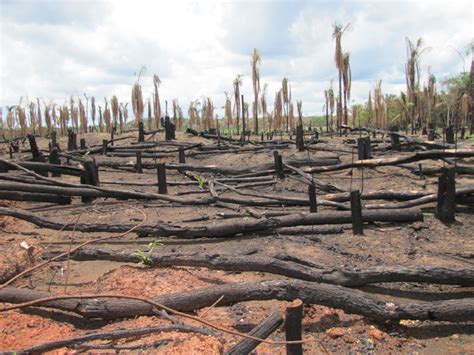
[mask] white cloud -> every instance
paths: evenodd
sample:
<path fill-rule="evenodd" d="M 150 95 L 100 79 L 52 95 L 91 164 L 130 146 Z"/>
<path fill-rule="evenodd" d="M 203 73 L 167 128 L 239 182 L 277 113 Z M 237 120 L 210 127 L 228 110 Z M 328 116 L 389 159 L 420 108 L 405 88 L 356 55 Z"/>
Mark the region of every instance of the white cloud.
<path fill-rule="evenodd" d="M 225 97 L 223 91 L 232 92 L 232 81 L 237 74 L 243 74 L 243 92 L 250 101 L 252 96 L 250 59 L 252 48 L 258 48 L 262 54 L 261 83 L 268 83 L 268 102 L 272 103 L 283 77 L 289 77 L 294 99 L 302 99 L 305 113 L 320 113 L 323 105 L 323 91 L 337 75 L 333 61 L 334 44 L 331 35 L 333 22 L 352 23 L 350 28 L 343 36 L 343 48 L 351 52 L 353 78 L 353 97 L 356 102 L 364 100 L 376 80 L 382 79 L 384 93 L 398 93 L 404 89 L 405 36 L 414 39 L 422 37 L 429 48 L 422 56 L 422 69 L 425 74 L 428 66 L 440 78 L 460 72 L 464 64 L 454 49 L 460 50 L 472 40 L 473 6 L 467 1 L 457 1 L 455 6 L 449 2 L 415 1 L 260 1 L 256 2 L 182 1 L 109 1 L 47 0 L 29 1 L 1 1 L 0 64 L 0 105 L 16 104 L 21 96 L 50 98 L 60 103 L 69 95 L 81 95 L 86 92 L 99 100 L 116 94 L 121 101 L 129 101 L 131 86 L 135 79 L 135 73 L 144 65 L 147 69 L 141 81 L 145 95 L 152 91 L 152 76 L 155 72 L 162 78 L 161 97 L 168 100 L 178 98 L 184 109 L 191 99 L 210 95 L 219 113 Z M 466 59 L 466 70 L 470 62 Z"/>

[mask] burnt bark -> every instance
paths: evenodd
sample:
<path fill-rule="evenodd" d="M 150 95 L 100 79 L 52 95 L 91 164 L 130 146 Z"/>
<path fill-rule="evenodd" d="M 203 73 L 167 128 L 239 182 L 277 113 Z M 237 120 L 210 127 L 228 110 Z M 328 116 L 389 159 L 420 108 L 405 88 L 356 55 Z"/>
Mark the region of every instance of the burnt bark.
<path fill-rule="evenodd" d="M 248 220 L 222 223 L 204 226 L 188 227 L 182 225 L 160 224 L 138 226 L 134 231 L 141 235 L 168 236 L 177 236 L 186 238 L 207 237 L 229 237 L 237 235 L 267 230 L 271 230 L 282 227 L 288 227 L 301 225 L 342 224 L 352 223 L 351 211 L 326 211 L 317 213 L 300 213 L 271 218 L 263 218 L 256 220 Z M 59 230 L 74 230 L 84 232 L 100 232 L 121 233 L 129 230 L 135 225 L 129 224 L 100 224 L 90 223 L 64 224 L 39 217 L 29 212 L 14 208 L 0 207 L 0 215 L 7 215 L 31 222 L 41 227 Z M 362 222 L 411 222 L 423 220 L 422 210 L 416 208 L 408 209 L 374 210 L 362 210 Z"/>
<path fill-rule="evenodd" d="M 379 297 L 363 291 L 344 287 L 305 281 L 283 281 L 279 280 L 250 283 L 233 283 L 183 292 L 160 295 L 150 299 L 174 309 L 185 312 L 197 310 L 212 305 L 219 297 L 224 296 L 217 306 L 225 306 L 240 302 L 255 300 L 280 300 L 291 301 L 298 298 L 307 304 L 317 304 L 344 310 L 346 313 L 359 314 L 372 319 L 380 321 L 408 319 L 461 322 L 474 320 L 474 298 L 469 298 L 428 302 L 424 301 L 413 301 L 401 303 L 388 302 Z M 100 318 L 107 319 L 128 318 L 140 315 L 154 315 L 154 306 L 141 301 L 113 298 L 100 298 L 98 294 L 95 299 L 71 299 L 45 302 L 37 306 L 58 309 L 75 313 L 87 318 Z M 21 303 L 55 295 L 48 292 L 31 290 L 19 288 L 5 288 L 0 290 L 0 302 L 11 303 Z"/>
<path fill-rule="evenodd" d="M 261 339 L 265 339 L 269 336 L 283 323 L 283 319 L 277 311 L 273 311 L 270 315 L 259 324 L 251 330 L 248 334 Z M 226 355 L 233 355 L 248 354 L 260 344 L 261 342 L 253 339 L 245 338 L 225 352 Z"/>
<path fill-rule="evenodd" d="M 389 158 L 384 158 L 365 160 L 359 160 L 352 163 L 344 163 L 335 165 L 309 168 L 304 169 L 305 172 L 310 173 L 316 173 L 327 172 L 359 167 L 374 167 L 404 164 L 422 160 L 446 158 L 451 157 L 463 158 L 474 157 L 474 150 L 466 149 L 449 149 L 442 151 L 438 150 L 434 150 L 418 152 L 405 156 Z"/>
<path fill-rule="evenodd" d="M 175 253 L 148 254 L 150 266 L 159 267 L 174 267 L 178 266 L 193 267 L 204 267 L 215 270 L 250 272 L 263 272 L 301 280 L 326 283 L 350 287 L 359 287 L 375 283 L 406 282 L 459 285 L 464 286 L 474 286 L 474 270 L 462 268 L 456 269 L 434 266 L 381 266 L 365 268 L 348 268 L 342 269 L 328 267 L 324 268 L 308 265 L 301 261 L 297 261 L 289 255 L 277 255 L 276 257 L 248 255 L 239 256 L 203 253 L 179 254 Z M 127 263 L 140 263 L 140 259 L 136 254 L 102 249 L 83 249 L 76 252 L 69 257 L 74 260 L 84 261 L 89 260 L 106 260 Z M 54 256 L 58 253 L 47 253 L 42 255 L 49 258 Z"/>

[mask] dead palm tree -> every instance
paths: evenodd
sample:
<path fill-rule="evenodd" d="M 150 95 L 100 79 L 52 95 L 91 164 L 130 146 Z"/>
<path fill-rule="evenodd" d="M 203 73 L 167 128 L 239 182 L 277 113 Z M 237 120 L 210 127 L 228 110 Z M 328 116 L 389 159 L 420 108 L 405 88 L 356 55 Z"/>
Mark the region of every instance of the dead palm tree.
<path fill-rule="evenodd" d="M 226 97 L 225 105 L 224 106 L 224 110 L 225 118 L 227 126 L 228 131 L 230 132 L 230 128 L 232 125 L 232 104 L 231 99 L 227 92 L 224 92 Z"/>
<path fill-rule="evenodd" d="M 387 127 L 387 120 L 386 109 L 381 87 L 381 80 L 379 80 L 375 85 L 374 91 L 375 113 L 376 124 L 376 128 L 381 129 L 386 129 Z"/>
<path fill-rule="evenodd" d="M 289 118 L 289 122 L 291 130 L 292 131 L 294 130 L 295 126 L 295 125 L 294 106 L 292 101 L 291 88 L 290 86 L 289 89 L 289 109 L 288 114 Z"/>
<path fill-rule="evenodd" d="M 289 129 L 289 112 L 290 104 L 288 78 L 283 78 L 282 83 L 282 91 L 281 91 L 283 103 L 283 112 L 286 118 L 286 130 L 288 133 Z"/>
<path fill-rule="evenodd" d="M 281 127 L 283 123 L 283 106 L 282 91 L 281 89 L 275 94 L 274 109 L 274 130 L 279 129 L 281 129 Z"/>
<path fill-rule="evenodd" d="M 123 127 L 126 128 L 128 119 L 128 103 L 123 104 L 122 102 L 120 105 L 121 106 L 121 110 L 123 115 Z M 122 126 L 122 121 L 121 123 L 121 128 Z M 122 132 L 122 127 L 121 130 Z"/>
<path fill-rule="evenodd" d="M 328 90 L 329 103 L 330 115 L 330 128 L 332 132 L 334 126 L 333 117 L 335 105 L 335 100 L 334 91 L 332 87 L 332 80 L 331 80 L 329 89 Z"/>
<path fill-rule="evenodd" d="M 153 103 L 154 109 L 155 129 L 159 129 L 160 125 L 161 111 L 161 107 L 159 95 L 159 87 L 161 83 L 161 81 L 159 77 L 155 74 L 153 78 L 154 90 Z"/>
<path fill-rule="evenodd" d="M 254 131 L 258 136 L 258 112 L 259 104 L 260 82 L 260 78 L 259 65 L 261 61 L 260 54 L 256 48 L 254 48 L 252 56 L 252 62 L 251 60 L 252 68 L 252 77 L 254 96 L 253 110 L 254 118 Z"/>
<path fill-rule="evenodd" d="M 324 106 L 325 112 L 326 126 L 326 130 L 328 133 L 329 129 L 329 95 L 328 90 L 324 90 L 325 103 Z"/>
<path fill-rule="evenodd" d="M 86 133 L 87 131 L 87 121 L 85 113 L 85 108 L 83 104 L 81 99 L 78 99 L 79 115 L 80 129 L 81 133 Z"/>
<path fill-rule="evenodd" d="M 71 120 L 73 127 L 73 129 L 75 129 L 77 133 L 79 129 L 79 124 L 78 120 L 79 116 L 77 108 L 76 109 L 74 99 L 71 95 L 70 102 Z"/>
<path fill-rule="evenodd" d="M 36 104 L 32 101 L 31 101 L 28 106 L 29 109 L 30 125 L 32 129 L 32 133 L 35 134 L 36 126 Z"/>
<path fill-rule="evenodd" d="M 466 127 L 468 121 L 468 117 L 470 110 L 470 106 L 471 102 L 470 95 L 469 97 L 468 93 L 464 93 L 461 98 L 461 105 L 462 121 L 461 126 L 462 128 Z"/>
<path fill-rule="evenodd" d="M 332 35 L 335 42 L 335 53 L 334 58 L 338 72 L 339 88 L 339 97 L 337 111 L 336 109 L 337 115 L 337 127 L 339 128 L 341 124 L 342 119 L 341 115 L 342 111 L 341 103 L 342 93 L 342 78 L 344 66 L 343 54 L 342 47 L 342 35 L 346 31 L 350 24 L 348 24 L 345 26 L 335 23 L 333 26 L 333 31 Z"/>
<path fill-rule="evenodd" d="M 111 108 L 112 112 L 113 122 L 112 126 L 115 127 L 116 127 L 118 121 L 119 115 L 119 103 L 118 99 L 114 94 L 111 99 Z"/>
<path fill-rule="evenodd" d="M 234 80 L 233 82 L 234 94 L 234 109 L 236 113 L 236 118 L 237 134 L 240 134 L 239 129 L 240 131 L 240 121 L 241 103 L 240 88 L 242 85 L 242 75 L 239 74 Z"/>
<path fill-rule="evenodd" d="M 301 127 L 302 127 L 303 123 L 302 106 L 302 100 L 297 100 L 297 104 L 298 120 L 298 126 Z"/>
<path fill-rule="evenodd" d="M 263 89 L 262 94 L 260 100 L 260 104 L 262 111 L 262 115 L 263 129 L 265 132 L 265 122 L 267 118 L 267 101 L 266 96 L 268 85 L 269 84 L 265 83 Z"/>
<path fill-rule="evenodd" d="M 140 70 L 138 75 L 137 80 L 133 86 L 132 91 L 131 100 L 132 98 L 132 108 L 135 118 L 137 122 L 142 122 L 143 118 L 144 107 L 141 86 L 139 82 L 142 72 L 146 69 L 143 66 Z"/>
<path fill-rule="evenodd" d="M 151 100 L 149 97 L 147 100 L 147 118 L 148 130 L 150 130 L 151 132 L 152 126 L 152 109 Z"/>
<path fill-rule="evenodd" d="M 415 126 L 419 123 L 416 117 L 417 95 L 417 91 L 419 87 L 419 58 L 423 50 L 422 48 L 423 42 L 420 37 L 414 45 L 407 37 L 406 39 L 407 55 L 407 62 L 405 66 L 405 70 L 407 89 L 407 95 L 408 103 L 410 111 L 412 129 L 412 133 L 416 132 L 415 131 Z"/>
<path fill-rule="evenodd" d="M 42 134 L 42 115 L 40 101 L 38 97 L 37 99 L 37 116 L 38 132 L 41 137 Z"/>
<path fill-rule="evenodd" d="M 102 132 L 103 132 L 103 126 L 104 128 L 103 119 L 102 108 L 99 104 L 98 108 L 99 106 L 99 131 Z"/>
<path fill-rule="evenodd" d="M 95 124 L 96 116 L 96 110 L 95 101 L 95 97 L 92 96 L 91 99 L 91 115 L 92 119 L 93 127 L 95 127 L 96 123 Z"/>
<path fill-rule="evenodd" d="M 371 127 L 372 126 L 373 118 L 373 106 L 372 102 L 371 91 L 369 91 L 369 95 L 367 105 L 368 116 L 367 123 L 367 127 Z"/>
<path fill-rule="evenodd" d="M 111 116 L 108 104 L 107 98 L 104 98 L 105 104 L 104 109 L 103 116 L 105 123 L 106 132 L 110 132 L 111 124 Z"/>
<path fill-rule="evenodd" d="M 430 126 L 432 126 L 433 120 L 433 111 L 436 104 L 436 77 L 432 74 L 430 74 L 428 80 L 428 84 L 425 90 L 426 113 L 427 123 Z"/>

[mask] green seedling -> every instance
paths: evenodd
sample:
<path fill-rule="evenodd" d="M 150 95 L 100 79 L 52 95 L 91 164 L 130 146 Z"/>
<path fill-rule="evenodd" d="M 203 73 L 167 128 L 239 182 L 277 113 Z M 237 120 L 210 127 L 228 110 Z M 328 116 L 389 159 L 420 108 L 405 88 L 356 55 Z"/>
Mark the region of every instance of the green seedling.
<path fill-rule="evenodd" d="M 152 258 L 148 255 L 152 253 L 155 247 L 163 244 L 158 240 L 151 242 L 146 246 L 145 250 L 143 250 L 137 249 L 135 252 L 135 256 L 139 259 L 141 264 L 147 265 L 151 265 L 152 263 Z"/>
<path fill-rule="evenodd" d="M 196 176 L 195 178 L 198 183 L 199 187 L 202 189 L 203 189 L 206 182 L 205 178 L 201 176 Z"/>

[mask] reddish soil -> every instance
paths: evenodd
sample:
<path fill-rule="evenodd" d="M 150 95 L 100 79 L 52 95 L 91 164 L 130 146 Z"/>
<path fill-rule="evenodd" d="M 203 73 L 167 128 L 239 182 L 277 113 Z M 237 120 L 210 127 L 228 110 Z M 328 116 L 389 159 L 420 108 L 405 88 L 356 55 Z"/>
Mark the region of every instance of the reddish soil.
<path fill-rule="evenodd" d="M 353 236 L 350 229 L 339 235 L 299 236 L 257 236 L 216 241 L 204 240 L 191 242 L 170 238 L 161 238 L 162 245 L 156 247 L 155 252 L 188 251 L 202 251 L 226 254 L 239 254 L 249 250 L 264 255 L 285 252 L 330 267 L 360 267 L 382 265 L 474 267 L 473 209 L 459 205 L 455 224 L 448 227 L 433 217 L 433 205 L 423 206 L 426 221 L 413 224 L 374 224 L 365 226 L 364 236 Z M 303 327 L 305 339 L 313 339 L 303 346 L 308 353 L 321 353 L 320 342 L 330 353 L 422 353 L 427 354 L 474 353 L 474 324 L 421 321 L 408 321 L 377 323 L 358 315 L 347 314 L 341 310 L 315 305 L 305 305 Z M 278 279 L 283 277 L 255 272 L 229 272 L 187 267 L 156 268 L 105 261 L 68 261 L 52 263 L 15 282 L 14 286 L 31 288 L 59 293 L 82 294 L 112 292 L 145 297 L 180 291 L 185 291 L 226 283 Z M 147 214 L 147 223 L 163 222 L 196 226 L 224 222 L 217 213 L 229 211 L 213 206 L 171 206 L 160 202 L 120 201 L 99 199 L 88 205 L 75 198 L 71 206 L 54 206 L 43 203 L 15 203 L 0 201 L 2 204 L 35 211 L 41 216 L 63 222 L 138 223 L 143 215 L 129 206 L 135 206 Z M 21 311 L 0 312 L 0 351 L 19 350 L 50 341 L 101 331 L 165 324 L 170 322 L 157 316 L 126 319 L 111 322 L 86 320 L 71 314 L 30 309 Z M 8 217 L 0 217 L 0 278 L 3 282 L 32 263 L 39 263 L 44 251 L 68 250 L 72 245 L 103 235 L 98 233 L 86 233 L 48 230 Z M 159 347 L 146 349 L 146 353 L 209 354 L 222 353 L 241 339 L 230 335 L 207 336 L 191 333 L 172 332 L 114 341 L 115 345 L 149 344 L 160 339 L 168 339 L 167 343 Z M 204 320 L 246 333 L 276 308 L 283 314 L 288 301 L 250 301 L 227 307 L 214 307 L 205 314 Z M 376 285 L 363 288 L 389 301 L 431 300 L 473 296 L 474 288 L 449 286 L 397 283 Z M 368 190 L 393 189 L 398 191 L 417 190 L 436 190 L 436 177 L 422 179 L 401 168 L 385 167 L 371 170 L 364 169 L 363 188 Z M 261 153 L 206 155 L 186 159 L 191 163 L 238 167 L 272 162 L 273 157 L 270 151 Z M 125 181 L 124 185 L 103 185 L 125 189 L 156 192 L 156 187 L 127 186 L 126 182 L 156 182 L 156 172 L 145 170 L 144 174 L 101 169 L 100 181 Z M 305 196 L 306 186 L 289 177 L 267 187 L 259 187 L 256 191 L 291 196 Z M 343 187 L 362 188 L 362 172 L 354 169 L 352 176 L 346 170 L 316 177 Z M 114 240 L 90 247 L 130 251 L 144 249 L 151 238 L 141 239 L 132 234 L 121 238 L 121 244 Z M 285 346 L 262 344 L 255 351 L 259 354 L 284 354 Z M 308 152 L 298 153 L 294 147 L 282 150 L 283 158 L 308 157 Z M 198 186 L 169 186 L 169 194 L 173 197 L 178 191 L 199 190 Z M 179 134 L 179 140 L 212 144 L 207 139 Z M 89 144 L 100 143 L 105 135 L 84 135 Z M 457 186 L 473 185 L 474 179 L 459 175 Z M 173 170 L 168 176 L 168 181 L 190 181 Z M 31 261 L 20 243 L 24 241 L 34 248 Z M 182 223 L 187 219 L 205 215 L 210 217 L 208 221 Z M 284 330 L 280 328 L 269 339 L 285 340 Z M 310 157 L 334 155 L 328 152 L 310 152 Z M 423 162 L 423 166 L 440 166 L 439 162 Z M 97 350 L 92 353 L 116 353 L 116 350 Z M 335 139 L 338 147 L 347 147 L 340 138 Z M 52 353 L 66 353 L 75 349 L 61 349 Z M 288 207 L 284 209 L 302 211 L 307 208 Z M 40 147 L 46 148 L 47 141 L 40 139 Z M 350 153 L 340 158 L 350 162 Z M 183 318 L 186 324 L 202 326 Z M 196 198 L 204 194 L 190 194 L 188 198 Z M 113 158 L 133 163 L 133 159 Z M 196 311 L 201 316 L 207 309 Z M 63 178 L 69 182 L 78 178 Z M 59 144 L 66 146 L 63 137 Z"/>

